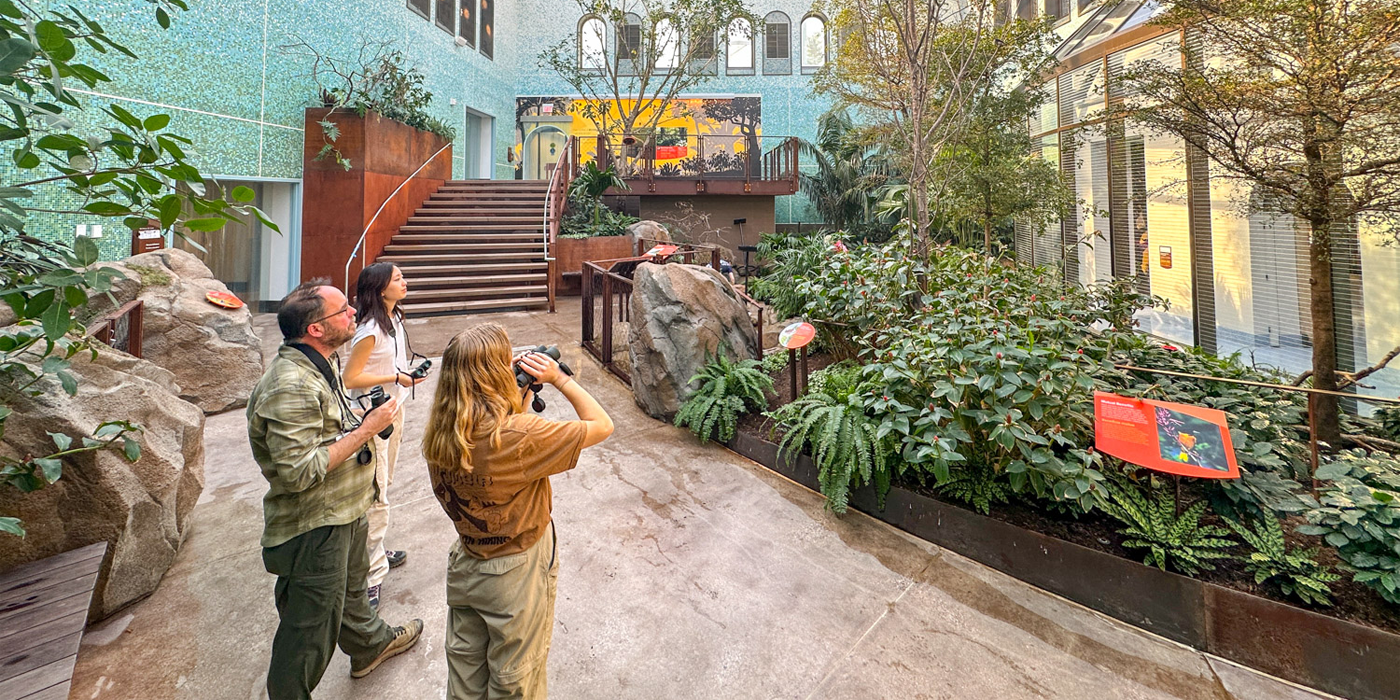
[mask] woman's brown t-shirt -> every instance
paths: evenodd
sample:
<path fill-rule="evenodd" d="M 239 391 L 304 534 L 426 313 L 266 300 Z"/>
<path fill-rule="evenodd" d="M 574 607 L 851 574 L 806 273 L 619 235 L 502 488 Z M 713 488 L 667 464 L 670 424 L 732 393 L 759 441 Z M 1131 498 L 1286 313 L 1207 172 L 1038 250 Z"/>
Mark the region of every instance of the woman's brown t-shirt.
<path fill-rule="evenodd" d="M 493 447 L 488 436 L 477 436 L 471 456 L 472 472 L 458 466 L 428 464 L 434 492 L 444 510 L 453 519 L 466 553 L 478 558 L 489 559 L 524 552 L 544 535 L 551 518 L 552 493 L 548 477 L 571 469 L 576 465 L 587 428 L 582 421 L 551 421 L 533 414 L 523 413 L 510 416 L 501 431 L 499 447 Z"/>

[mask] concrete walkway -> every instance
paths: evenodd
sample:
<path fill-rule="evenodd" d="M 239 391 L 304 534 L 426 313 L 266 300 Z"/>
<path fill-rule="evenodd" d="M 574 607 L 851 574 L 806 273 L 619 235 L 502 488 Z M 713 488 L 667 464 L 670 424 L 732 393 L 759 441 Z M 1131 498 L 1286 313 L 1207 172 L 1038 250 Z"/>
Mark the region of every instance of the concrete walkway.
<path fill-rule="evenodd" d="M 410 322 L 416 350 L 435 357 L 456 330 L 488 319 L 506 325 L 515 344 L 554 343 L 614 418 L 618 430 L 608 442 L 584 452 L 577 469 L 553 479 L 562 571 L 549 679 L 554 698 L 733 698 L 754 700 L 825 698 L 1087 698 L 1284 699 L 1321 697 L 1201 654 L 1069 603 L 854 512 L 839 518 L 824 511 L 821 497 L 715 445 L 699 445 L 688 433 L 648 418 L 635 407 L 629 391 L 577 348 L 577 302 L 554 315 L 519 313 Z M 208 419 L 206 485 L 180 556 L 155 595 L 89 631 L 82 646 L 71 698 L 202 699 L 264 699 L 264 676 L 276 619 L 272 601 L 273 577 L 263 571 L 260 554 L 262 480 L 249 452 L 241 410 Z M 442 649 L 445 613 L 444 569 L 454 532 L 431 492 L 418 448 L 433 386 L 430 381 L 408 408 L 407 433 L 396 483 L 389 545 L 411 552 L 407 564 L 390 575 L 381 612 L 392 624 L 417 616 L 426 620 L 425 637 L 415 649 L 360 681 L 350 680 L 348 658 L 338 652 L 317 692 L 317 698 L 443 698 L 446 672 Z M 573 417 L 566 401 L 549 389 L 549 418 Z M 276 346 L 275 323 L 266 315 L 257 321 L 270 349 Z"/>

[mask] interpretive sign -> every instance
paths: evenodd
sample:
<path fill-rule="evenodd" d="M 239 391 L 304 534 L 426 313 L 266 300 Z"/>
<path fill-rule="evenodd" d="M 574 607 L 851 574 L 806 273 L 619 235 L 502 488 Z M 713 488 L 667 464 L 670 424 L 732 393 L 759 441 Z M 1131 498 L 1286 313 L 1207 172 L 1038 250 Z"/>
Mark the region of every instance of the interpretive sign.
<path fill-rule="evenodd" d="M 814 338 L 815 329 L 810 323 L 802 322 L 796 322 L 784 328 L 777 337 L 779 345 L 788 349 L 795 349 L 804 347 Z"/>
<path fill-rule="evenodd" d="M 1182 476 L 1219 479 L 1239 478 L 1239 472 L 1225 414 L 1221 411 L 1183 404 L 1132 398 L 1104 392 L 1095 392 L 1094 419 L 1096 447 L 1099 451 L 1149 469 Z"/>

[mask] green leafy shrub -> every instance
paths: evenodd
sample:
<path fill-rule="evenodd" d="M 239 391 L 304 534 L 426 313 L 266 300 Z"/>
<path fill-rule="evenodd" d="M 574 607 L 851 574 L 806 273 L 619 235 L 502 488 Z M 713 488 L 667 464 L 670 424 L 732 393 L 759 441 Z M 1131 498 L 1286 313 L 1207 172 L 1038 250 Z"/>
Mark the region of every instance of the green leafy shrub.
<path fill-rule="evenodd" d="M 763 275 L 749 280 L 747 290 L 750 295 L 770 306 L 778 319 L 797 317 L 806 314 L 807 301 L 805 296 L 799 292 L 793 282 L 815 268 L 831 248 L 833 240 L 818 234 L 790 234 L 764 233 L 759 237 L 757 260 L 768 261 Z"/>
<path fill-rule="evenodd" d="M 848 508 L 850 488 L 869 483 L 874 484 L 882 504 L 892 481 L 892 468 L 897 461 L 898 441 L 880 420 L 869 415 L 860 395 L 853 392 L 844 401 L 824 393 L 809 393 L 767 414 L 787 430 L 779 445 L 780 453 L 796 454 L 805 451 L 811 455 L 819 471 L 819 485 L 828 505 L 835 513 L 844 513 Z"/>
<path fill-rule="evenodd" d="M 1323 483 L 1318 506 L 1305 514 L 1309 524 L 1298 528 L 1299 533 L 1323 536 L 1326 542 L 1337 549 L 1338 555 L 1354 574 L 1354 580 L 1373 588 L 1387 601 L 1400 605 L 1400 468 L 1395 459 L 1354 450 L 1340 452 L 1317 470 L 1316 478 Z"/>
<path fill-rule="evenodd" d="M 702 441 L 713 439 L 726 443 L 734 437 L 739 416 L 748 412 L 762 411 L 767 408 L 766 394 L 772 392 L 772 379 L 762 371 L 758 361 L 749 359 L 733 362 L 721 352 L 698 373 L 690 379 L 690 383 L 700 382 L 700 386 L 681 406 L 674 420 L 676 427 L 687 427 Z"/>
<path fill-rule="evenodd" d="M 761 364 L 762 370 L 767 374 L 771 375 L 787 367 L 790 359 L 788 350 L 782 348 L 778 348 L 770 351 L 764 355 Z"/>
<path fill-rule="evenodd" d="M 1323 606 L 1331 605 L 1329 583 L 1341 578 L 1315 559 L 1319 549 L 1288 550 L 1281 525 L 1276 518 L 1269 517 L 1260 521 L 1252 528 L 1230 519 L 1225 519 L 1226 525 L 1240 537 L 1252 550 L 1245 562 L 1246 570 L 1254 575 L 1255 582 L 1261 584 L 1271 580 L 1277 583 L 1285 595 L 1295 596 L 1306 603 Z"/>
<path fill-rule="evenodd" d="M 953 471 L 948 481 L 937 484 L 938 491 L 951 498 L 968 503 L 983 514 L 989 514 L 993 503 L 1007 503 L 1012 495 L 1012 488 L 999 475 L 987 466 L 971 466 Z"/>
<path fill-rule="evenodd" d="M 1123 544 L 1125 548 L 1146 550 L 1144 563 L 1165 570 L 1169 567 L 1187 575 L 1195 575 L 1201 570 L 1214 570 L 1213 560 L 1231 558 L 1225 550 L 1236 544 L 1228 538 L 1229 531 L 1224 528 L 1200 524 L 1208 505 L 1204 500 L 1197 501 L 1178 515 L 1176 498 L 1167 488 L 1141 488 L 1126 481 L 1109 489 L 1110 498 L 1104 503 L 1104 511 L 1127 526 L 1119 532 L 1127 537 Z"/>
<path fill-rule="evenodd" d="M 639 219 L 621 212 L 616 212 L 604 206 L 576 196 L 570 196 L 565 215 L 560 223 L 560 237 L 573 239 L 627 235 L 630 225 L 637 223 Z"/>
<path fill-rule="evenodd" d="M 841 361 L 812 373 L 808 378 L 807 392 L 825 394 L 832 397 L 836 402 L 845 402 L 852 394 L 857 392 L 862 381 L 863 367 L 851 361 Z"/>
<path fill-rule="evenodd" d="M 1382 437 L 1396 441 L 1400 441 L 1400 406 L 1390 405 L 1377 409 L 1373 417 L 1379 426 Z"/>

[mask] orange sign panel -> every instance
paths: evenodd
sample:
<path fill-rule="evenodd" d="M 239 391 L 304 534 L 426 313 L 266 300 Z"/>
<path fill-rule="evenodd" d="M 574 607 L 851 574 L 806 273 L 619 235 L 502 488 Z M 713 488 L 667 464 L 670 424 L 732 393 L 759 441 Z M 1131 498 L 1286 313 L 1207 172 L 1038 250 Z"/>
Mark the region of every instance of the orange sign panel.
<path fill-rule="evenodd" d="M 1143 467 L 1167 473 L 1198 478 L 1229 479 L 1239 478 L 1239 472 L 1225 414 L 1221 411 L 1183 404 L 1132 398 L 1096 391 L 1094 399 L 1094 417 L 1096 448 L 1101 452 Z"/>

